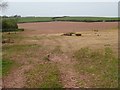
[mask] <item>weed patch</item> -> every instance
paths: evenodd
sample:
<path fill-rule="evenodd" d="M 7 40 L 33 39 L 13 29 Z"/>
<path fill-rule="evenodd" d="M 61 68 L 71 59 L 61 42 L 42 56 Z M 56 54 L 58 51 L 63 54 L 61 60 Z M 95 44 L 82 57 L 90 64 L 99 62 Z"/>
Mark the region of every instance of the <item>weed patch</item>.
<path fill-rule="evenodd" d="M 2 75 L 4 76 L 8 74 L 15 63 L 14 61 L 7 59 L 3 59 L 2 62 Z"/>
<path fill-rule="evenodd" d="M 113 54 L 112 50 L 109 48 L 104 48 L 106 49 L 102 52 L 103 51 L 94 51 L 88 48 L 83 48 L 79 50 L 80 51 L 75 52 L 75 57 L 77 61 L 78 62 L 76 66 L 75 66 L 77 70 L 80 74 L 87 75 L 90 77 L 88 78 L 87 76 L 85 80 L 79 81 L 82 82 L 83 86 L 87 83 L 90 87 L 103 87 L 101 88 L 106 87 L 104 88 L 117 87 L 118 85 L 118 70 L 117 63 L 118 65 L 118 60 Z M 88 84 L 87 80 L 89 79 L 90 83 Z"/>

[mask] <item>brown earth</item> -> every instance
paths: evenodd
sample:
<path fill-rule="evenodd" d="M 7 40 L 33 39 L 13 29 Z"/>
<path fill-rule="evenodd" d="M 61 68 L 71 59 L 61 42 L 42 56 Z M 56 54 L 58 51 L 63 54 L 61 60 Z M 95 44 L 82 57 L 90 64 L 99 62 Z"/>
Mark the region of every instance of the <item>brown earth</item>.
<path fill-rule="evenodd" d="M 113 29 L 117 29 L 118 27 L 118 22 L 96 22 L 92 23 L 80 22 L 39 22 L 37 23 L 26 23 L 18 24 L 19 28 L 24 28 L 26 30 L 31 30 L 29 31 L 31 32 L 27 31 L 32 34 L 36 33 L 41 34 L 41 33 L 44 34 L 58 33 L 71 32 L 79 32 L 83 30 L 104 30 Z"/>

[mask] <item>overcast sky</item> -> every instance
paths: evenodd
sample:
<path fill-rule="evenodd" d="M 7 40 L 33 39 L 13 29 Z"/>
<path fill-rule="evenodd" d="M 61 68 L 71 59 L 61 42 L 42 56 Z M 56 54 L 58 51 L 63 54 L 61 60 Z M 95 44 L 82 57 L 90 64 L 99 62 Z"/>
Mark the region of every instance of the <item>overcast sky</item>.
<path fill-rule="evenodd" d="M 116 2 L 120 1 L 120 0 L 5 0 L 3 1 L 16 2 Z"/>
<path fill-rule="evenodd" d="M 51 16 L 94 16 L 101 17 L 99 16 L 104 17 L 117 17 L 118 15 L 118 0 L 69 0 L 69 3 L 68 0 L 6 0 L 8 1 L 8 5 L 9 5 L 7 9 L 1 14 L 4 15 L 14 15 L 18 14 L 16 15 L 27 16 L 46 16 L 44 17 Z"/>

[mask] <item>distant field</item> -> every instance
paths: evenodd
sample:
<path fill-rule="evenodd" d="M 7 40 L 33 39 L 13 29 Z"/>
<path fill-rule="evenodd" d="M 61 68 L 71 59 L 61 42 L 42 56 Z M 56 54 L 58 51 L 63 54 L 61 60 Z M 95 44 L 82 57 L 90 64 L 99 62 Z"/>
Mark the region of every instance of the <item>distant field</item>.
<path fill-rule="evenodd" d="M 19 17 L 18 19 L 17 17 L 18 23 L 22 23 L 33 22 L 45 22 L 58 21 L 68 21 L 81 22 L 105 22 L 103 21 L 108 22 L 114 22 L 120 20 L 118 18 L 114 18 L 100 17 Z M 14 17 L 13 19 L 15 19 Z"/>
<path fill-rule="evenodd" d="M 48 22 L 52 21 L 52 18 L 50 17 L 21 17 L 23 18 L 19 18 L 18 21 L 19 23 L 28 22 Z"/>
<path fill-rule="evenodd" d="M 20 28 L 24 28 L 27 32 L 28 30 L 28 33 L 34 34 L 36 30 L 37 34 L 52 34 L 59 33 L 74 32 L 79 32 L 85 30 L 83 31 L 90 30 L 110 30 L 117 29 L 118 27 L 118 23 L 116 22 L 96 22 L 92 23 L 86 22 L 38 22 L 34 23 L 19 23 L 18 26 Z"/>
<path fill-rule="evenodd" d="M 119 19 L 117 18 L 112 18 L 98 17 L 65 17 L 61 18 L 56 18 L 57 21 L 76 21 L 80 22 L 78 21 L 83 22 L 81 21 L 86 22 L 96 22 L 109 21 L 117 21 Z"/>

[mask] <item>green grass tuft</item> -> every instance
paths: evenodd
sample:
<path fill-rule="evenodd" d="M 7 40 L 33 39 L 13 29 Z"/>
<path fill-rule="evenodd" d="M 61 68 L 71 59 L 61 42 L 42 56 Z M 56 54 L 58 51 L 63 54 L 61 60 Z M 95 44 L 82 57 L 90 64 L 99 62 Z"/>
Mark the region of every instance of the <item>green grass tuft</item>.
<path fill-rule="evenodd" d="M 7 75 L 15 63 L 14 61 L 7 59 L 3 59 L 2 62 L 2 74 L 3 76 Z"/>

